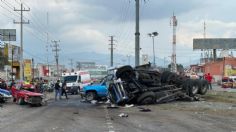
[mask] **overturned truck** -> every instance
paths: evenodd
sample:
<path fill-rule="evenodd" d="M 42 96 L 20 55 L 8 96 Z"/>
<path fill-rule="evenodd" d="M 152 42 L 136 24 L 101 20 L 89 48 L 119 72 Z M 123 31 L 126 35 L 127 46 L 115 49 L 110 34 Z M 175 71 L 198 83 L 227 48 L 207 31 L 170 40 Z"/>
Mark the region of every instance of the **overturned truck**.
<path fill-rule="evenodd" d="M 137 104 L 144 105 L 142 104 L 163 103 L 168 102 L 176 100 L 181 99 L 197 100 L 199 96 L 197 95 L 203 95 L 207 93 L 208 87 L 208 82 L 203 79 L 196 79 L 194 80 L 184 76 L 178 75 L 175 73 L 167 71 L 161 73 L 151 68 L 150 64 L 146 65 L 140 66 L 133 68 L 129 65 L 118 68 L 116 72 L 116 78 L 119 78 L 120 81 L 115 81 L 110 84 L 108 90 L 108 95 L 110 100 L 114 103 L 119 105 L 130 104 Z"/>

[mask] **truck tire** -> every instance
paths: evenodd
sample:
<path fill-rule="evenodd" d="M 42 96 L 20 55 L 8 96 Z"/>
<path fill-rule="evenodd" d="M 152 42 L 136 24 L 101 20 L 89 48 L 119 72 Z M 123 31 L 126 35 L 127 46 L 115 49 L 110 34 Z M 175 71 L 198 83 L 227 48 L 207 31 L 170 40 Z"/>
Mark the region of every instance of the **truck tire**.
<path fill-rule="evenodd" d="M 205 95 L 208 89 L 209 89 L 209 85 L 207 80 L 201 80 L 200 84 L 201 86 L 199 90 L 199 94 L 204 95 Z"/>
<path fill-rule="evenodd" d="M 96 100 L 97 96 L 96 92 L 94 91 L 90 91 L 86 93 L 85 97 L 87 101 L 89 101 Z"/>
<path fill-rule="evenodd" d="M 17 100 L 17 104 L 22 105 L 26 104 L 25 103 L 24 98 L 20 98 Z"/>
<path fill-rule="evenodd" d="M 141 105 L 151 104 L 155 103 L 156 99 L 156 97 L 155 93 L 150 91 L 151 92 L 147 92 L 143 93 L 138 97 L 137 102 L 140 106 Z"/>
<path fill-rule="evenodd" d="M 123 77 L 127 78 L 127 74 L 129 75 L 130 79 L 131 78 L 135 77 L 135 74 L 133 68 L 131 66 L 127 65 L 128 66 L 124 66 L 119 68 L 118 69 L 116 73 L 116 77 L 118 78 L 122 78 L 123 80 Z M 126 74 L 124 73 L 128 73 Z"/>
<path fill-rule="evenodd" d="M 5 100 L 2 98 L 0 98 L 0 103 L 5 103 Z"/>
<path fill-rule="evenodd" d="M 197 94 L 200 88 L 200 82 L 197 78 L 197 80 L 190 80 L 189 94 L 189 96 L 193 97 L 194 96 Z"/>

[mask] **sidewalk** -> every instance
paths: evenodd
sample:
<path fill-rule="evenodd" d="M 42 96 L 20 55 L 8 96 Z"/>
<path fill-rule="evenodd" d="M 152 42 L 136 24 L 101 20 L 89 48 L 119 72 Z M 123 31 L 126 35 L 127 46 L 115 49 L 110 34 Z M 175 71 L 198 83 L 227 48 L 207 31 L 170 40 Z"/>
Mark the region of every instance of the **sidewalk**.
<path fill-rule="evenodd" d="M 231 92 L 236 92 L 236 88 L 220 88 L 222 87 L 216 84 L 212 84 L 212 87 L 214 91 L 218 91 Z"/>

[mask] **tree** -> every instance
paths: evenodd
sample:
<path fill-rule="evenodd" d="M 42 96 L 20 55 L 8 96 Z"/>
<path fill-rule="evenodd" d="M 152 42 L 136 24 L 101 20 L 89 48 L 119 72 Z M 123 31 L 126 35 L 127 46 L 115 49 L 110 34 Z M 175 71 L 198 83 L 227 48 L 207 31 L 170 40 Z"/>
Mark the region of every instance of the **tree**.
<path fill-rule="evenodd" d="M 177 64 L 177 72 L 184 72 L 184 68 L 182 64 Z M 170 65 L 169 63 L 168 68 L 171 69 L 171 64 Z"/>

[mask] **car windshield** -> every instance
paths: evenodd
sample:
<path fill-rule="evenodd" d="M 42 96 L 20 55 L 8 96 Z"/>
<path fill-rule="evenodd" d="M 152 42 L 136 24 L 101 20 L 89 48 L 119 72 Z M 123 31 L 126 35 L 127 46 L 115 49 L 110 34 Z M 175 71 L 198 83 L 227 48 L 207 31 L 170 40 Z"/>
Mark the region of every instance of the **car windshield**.
<path fill-rule="evenodd" d="M 66 76 L 62 79 L 65 80 L 67 83 L 76 82 L 77 78 L 76 74 L 75 76 Z"/>

